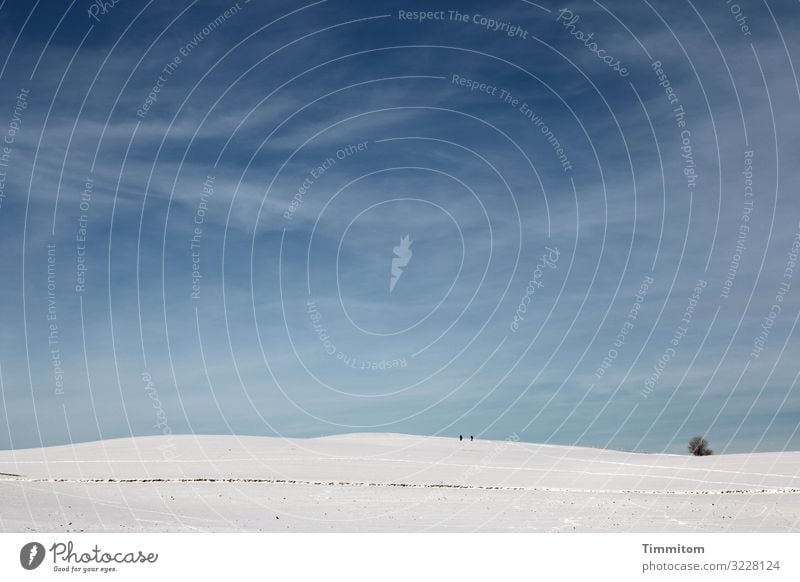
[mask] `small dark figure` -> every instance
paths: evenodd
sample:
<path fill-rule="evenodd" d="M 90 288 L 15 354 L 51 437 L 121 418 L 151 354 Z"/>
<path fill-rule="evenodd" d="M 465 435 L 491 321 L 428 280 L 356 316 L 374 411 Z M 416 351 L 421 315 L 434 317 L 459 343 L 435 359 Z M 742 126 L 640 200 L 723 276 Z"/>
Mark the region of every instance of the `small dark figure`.
<path fill-rule="evenodd" d="M 462 441 L 463 439 L 463 435 L 459 435 L 459 440 Z"/>
<path fill-rule="evenodd" d="M 470 436 L 470 441 L 472 442 L 473 441 L 473 437 L 471 434 Z"/>

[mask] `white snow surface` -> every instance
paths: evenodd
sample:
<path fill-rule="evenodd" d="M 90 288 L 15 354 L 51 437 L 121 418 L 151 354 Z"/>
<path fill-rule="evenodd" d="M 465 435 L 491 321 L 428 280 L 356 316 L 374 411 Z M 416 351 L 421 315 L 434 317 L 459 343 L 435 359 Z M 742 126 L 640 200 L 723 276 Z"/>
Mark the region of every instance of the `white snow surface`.
<path fill-rule="evenodd" d="M 730 454 L 705 457 L 642 453 L 514 442 L 369 433 L 302 439 L 231 436 L 167 436 L 129 438 L 36 449 L 0 451 L 0 530 L 13 532 L 36 531 L 190 531 L 421 532 L 425 531 L 642 532 L 800 531 L 800 452 Z"/>

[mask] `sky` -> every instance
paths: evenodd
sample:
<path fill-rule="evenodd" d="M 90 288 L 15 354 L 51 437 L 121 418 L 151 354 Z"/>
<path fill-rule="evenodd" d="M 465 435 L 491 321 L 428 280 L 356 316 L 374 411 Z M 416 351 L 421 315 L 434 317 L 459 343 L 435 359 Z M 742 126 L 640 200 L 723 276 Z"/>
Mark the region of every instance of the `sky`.
<path fill-rule="evenodd" d="M 797 5 L 777 1 L 493 2 L 241 2 L 121 0 L 103 3 L 75 0 L 62 6 L 5 0 L 0 11 L 0 449 L 20 448 L 141 435 L 238 434 L 297 437 L 358 432 L 392 432 L 681 453 L 693 435 L 704 435 L 717 453 L 800 449 L 799 322 L 800 312 L 798 153 Z"/>

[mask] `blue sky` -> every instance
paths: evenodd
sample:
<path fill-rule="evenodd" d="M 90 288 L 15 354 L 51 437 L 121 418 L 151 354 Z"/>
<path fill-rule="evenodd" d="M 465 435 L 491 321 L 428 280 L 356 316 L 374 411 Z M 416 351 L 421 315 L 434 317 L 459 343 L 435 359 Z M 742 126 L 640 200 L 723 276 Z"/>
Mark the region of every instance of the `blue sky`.
<path fill-rule="evenodd" d="M 6 164 L 0 167 L 0 319 L 0 449 L 162 433 L 226 433 L 297 436 L 369 431 L 475 436 L 679 453 L 692 435 L 705 434 L 717 452 L 800 449 L 797 318 L 800 313 L 800 274 L 793 265 L 800 229 L 796 132 L 800 89 L 795 72 L 797 9 L 781 3 L 531 2 L 146 2 L 126 0 L 105 7 L 79 0 L 56 10 L 39 3 L 5 2 L 0 5 L 0 121 Z M 394 250 L 406 235 L 412 242 L 390 291 Z M 414 11 L 434 13 L 421 22 Z"/>

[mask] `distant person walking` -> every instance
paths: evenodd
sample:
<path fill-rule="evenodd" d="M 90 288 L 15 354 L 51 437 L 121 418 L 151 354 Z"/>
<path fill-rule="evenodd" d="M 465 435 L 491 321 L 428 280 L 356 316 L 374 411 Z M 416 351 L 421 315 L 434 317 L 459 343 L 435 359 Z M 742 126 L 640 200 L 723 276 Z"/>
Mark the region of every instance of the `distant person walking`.
<path fill-rule="evenodd" d="M 470 436 L 470 441 L 472 442 L 473 441 L 473 437 L 471 434 Z"/>
<path fill-rule="evenodd" d="M 463 435 L 459 435 L 459 441 L 462 441 L 463 439 Z"/>

